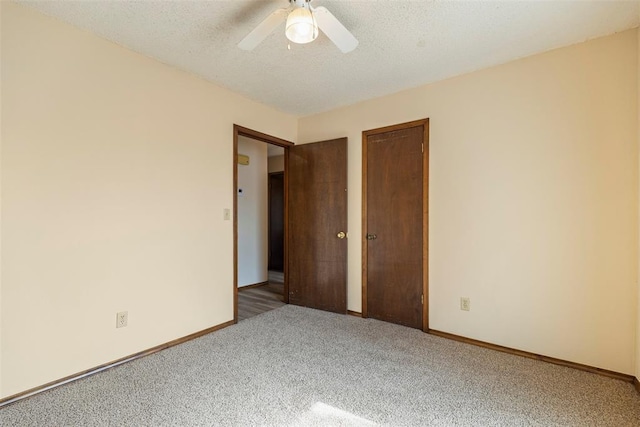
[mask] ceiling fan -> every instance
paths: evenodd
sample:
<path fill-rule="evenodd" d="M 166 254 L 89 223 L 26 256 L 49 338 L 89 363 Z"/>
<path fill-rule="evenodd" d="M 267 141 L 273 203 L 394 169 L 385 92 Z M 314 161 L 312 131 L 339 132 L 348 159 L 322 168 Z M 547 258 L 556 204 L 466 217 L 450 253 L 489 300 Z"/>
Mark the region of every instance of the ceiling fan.
<path fill-rule="evenodd" d="M 292 42 L 300 44 L 308 43 L 316 39 L 319 28 L 344 54 L 353 50 L 358 46 L 358 41 L 335 17 L 330 11 L 321 6 L 314 9 L 310 4 L 311 0 L 289 0 L 290 6 L 286 8 L 277 9 L 265 19 L 238 44 L 238 47 L 244 50 L 252 50 L 259 44 L 280 24 L 286 19 L 285 35 Z"/>

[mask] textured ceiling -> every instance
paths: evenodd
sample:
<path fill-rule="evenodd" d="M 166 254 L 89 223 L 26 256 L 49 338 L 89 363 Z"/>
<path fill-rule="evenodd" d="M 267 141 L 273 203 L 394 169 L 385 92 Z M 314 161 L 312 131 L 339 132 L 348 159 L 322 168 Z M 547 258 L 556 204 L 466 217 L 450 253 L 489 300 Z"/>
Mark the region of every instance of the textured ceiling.
<path fill-rule="evenodd" d="M 361 42 L 354 52 L 343 54 L 323 35 L 309 45 L 293 45 L 288 51 L 283 24 L 252 52 L 237 49 L 237 43 L 272 11 L 288 5 L 288 0 L 168 1 L 65 1 L 20 1 L 27 5 L 131 49 L 195 74 L 257 101 L 298 116 L 320 112 L 506 62 L 518 58 L 636 27 L 639 23 L 639 1 L 418 1 L 378 0 L 360 1 L 314 0 L 313 6 L 326 6 Z"/>

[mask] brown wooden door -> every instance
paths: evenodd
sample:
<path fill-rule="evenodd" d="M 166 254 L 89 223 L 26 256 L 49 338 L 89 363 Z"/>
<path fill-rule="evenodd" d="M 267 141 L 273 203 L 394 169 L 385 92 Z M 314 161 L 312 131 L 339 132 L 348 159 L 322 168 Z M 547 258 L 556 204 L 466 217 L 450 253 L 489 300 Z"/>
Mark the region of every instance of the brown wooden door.
<path fill-rule="evenodd" d="M 269 245 L 268 260 L 268 270 L 281 272 L 284 271 L 284 172 L 269 173 L 268 192 L 269 225 L 268 230 Z"/>
<path fill-rule="evenodd" d="M 288 267 L 289 303 L 339 313 L 346 313 L 347 263 L 347 239 L 338 237 L 339 233 L 347 233 L 347 138 L 296 146 L 289 148 L 287 169 L 289 186 L 288 207 Z"/>
<path fill-rule="evenodd" d="M 426 123 L 418 125 L 397 126 L 386 130 L 365 132 L 364 145 L 366 185 L 365 192 L 364 252 L 366 257 L 364 287 L 366 299 L 363 303 L 363 314 L 370 317 L 415 328 L 423 329 L 423 260 L 426 260 L 424 224 L 426 213 L 423 186 L 425 174 L 423 148 Z"/>

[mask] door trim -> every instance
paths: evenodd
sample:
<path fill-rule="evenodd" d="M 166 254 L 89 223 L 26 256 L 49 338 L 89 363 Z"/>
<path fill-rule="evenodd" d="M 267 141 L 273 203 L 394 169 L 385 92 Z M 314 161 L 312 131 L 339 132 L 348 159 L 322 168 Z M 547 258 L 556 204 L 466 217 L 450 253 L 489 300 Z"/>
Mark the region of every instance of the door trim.
<path fill-rule="evenodd" d="M 285 152 L 284 155 L 285 164 L 284 177 L 284 222 L 284 289 L 284 302 L 289 303 L 288 274 L 288 210 L 288 175 L 287 170 L 289 155 L 289 148 L 295 145 L 292 142 L 257 131 L 234 124 L 233 127 L 233 267 L 234 271 L 233 280 L 233 323 L 238 323 L 238 232 L 237 211 L 238 201 L 237 197 L 238 185 L 238 165 L 237 161 L 238 149 L 238 137 L 242 136 L 263 142 L 283 147 Z"/>
<path fill-rule="evenodd" d="M 424 147 L 423 162 L 423 180 L 422 184 L 423 198 L 422 217 L 423 215 L 423 237 L 422 260 L 423 284 L 422 325 L 422 329 L 425 333 L 429 331 L 429 316 L 428 253 L 428 210 L 429 164 L 429 119 L 418 120 L 385 127 L 364 131 L 362 133 L 362 317 L 367 317 L 367 295 L 368 249 L 366 236 L 368 228 L 367 219 L 367 176 L 368 172 L 367 157 L 367 138 L 372 135 L 421 126 L 423 126 L 424 131 L 423 140 Z"/>

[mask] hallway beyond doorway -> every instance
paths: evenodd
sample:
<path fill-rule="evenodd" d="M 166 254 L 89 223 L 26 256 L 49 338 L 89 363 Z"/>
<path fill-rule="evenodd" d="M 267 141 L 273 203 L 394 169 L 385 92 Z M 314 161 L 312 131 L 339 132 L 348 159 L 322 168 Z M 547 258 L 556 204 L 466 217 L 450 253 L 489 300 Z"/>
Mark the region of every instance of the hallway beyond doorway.
<path fill-rule="evenodd" d="M 285 305 L 283 295 L 284 291 L 283 274 L 284 273 L 269 271 L 269 282 L 264 285 L 256 287 L 238 288 L 238 322 L 275 309 Z"/>

